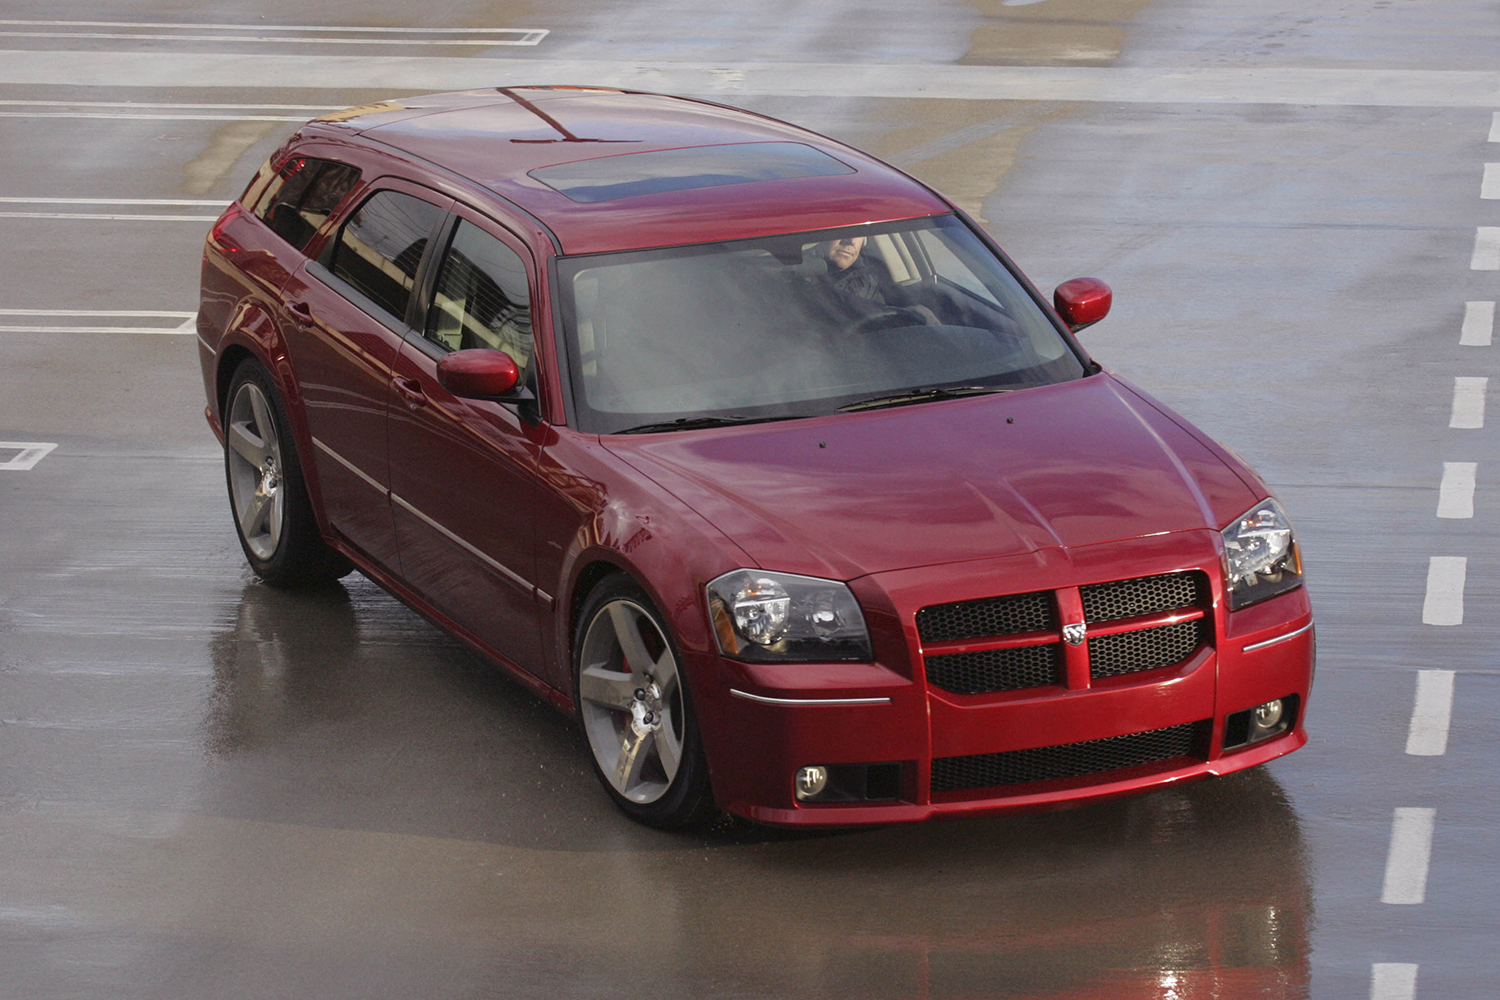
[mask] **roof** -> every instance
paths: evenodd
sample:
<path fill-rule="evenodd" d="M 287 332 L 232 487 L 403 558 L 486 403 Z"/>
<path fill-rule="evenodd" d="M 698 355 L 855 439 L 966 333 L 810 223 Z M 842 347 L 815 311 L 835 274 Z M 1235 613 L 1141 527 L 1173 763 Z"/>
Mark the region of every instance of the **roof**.
<path fill-rule="evenodd" d="M 361 136 L 445 167 L 521 206 L 551 227 L 566 254 L 703 242 L 918 217 L 950 210 L 942 200 L 905 174 L 863 153 L 803 129 L 751 113 L 684 98 L 595 88 L 526 87 L 490 89 L 431 95 L 340 112 L 319 120 L 327 129 Z"/>

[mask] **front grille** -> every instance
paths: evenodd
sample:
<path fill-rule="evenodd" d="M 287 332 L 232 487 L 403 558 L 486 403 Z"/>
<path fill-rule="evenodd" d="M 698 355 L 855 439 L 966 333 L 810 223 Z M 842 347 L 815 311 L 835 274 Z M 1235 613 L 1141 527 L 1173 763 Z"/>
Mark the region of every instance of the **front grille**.
<path fill-rule="evenodd" d="M 917 612 L 916 619 L 920 639 L 926 643 L 987 637 L 1029 632 L 1048 631 L 1057 629 L 1052 592 L 1043 591 L 1023 594 L 965 601 L 926 607 Z"/>
<path fill-rule="evenodd" d="M 1203 636 L 1205 620 L 1200 619 L 1163 626 L 1088 639 L 1091 676 L 1095 678 L 1109 677 L 1166 667 L 1183 661 L 1199 646 Z"/>
<path fill-rule="evenodd" d="M 1063 745 L 979 755 L 933 759 L 932 767 L 932 792 L 941 793 L 1086 776 L 1186 757 L 1203 755 L 1210 722 L 1198 722 L 1158 730 Z"/>
<path fill-rule="evenodd" d="M 1086 622 L 1102 622 L 1157 613 L 1207 603 L 1208 591 L 1207 582 L 1201 572 L 1180 573 L 1123 580 L 1080 587 Z"/>
<path fill-rule="evenodd" d="M 1062 663 L 1060 646 L 1056 642 L 1047 644 L 955 654 L 931 655 L 925 658 L 928 683 L 952 693 L 973 694 L 1014 690 L 1062 683 Z"/>

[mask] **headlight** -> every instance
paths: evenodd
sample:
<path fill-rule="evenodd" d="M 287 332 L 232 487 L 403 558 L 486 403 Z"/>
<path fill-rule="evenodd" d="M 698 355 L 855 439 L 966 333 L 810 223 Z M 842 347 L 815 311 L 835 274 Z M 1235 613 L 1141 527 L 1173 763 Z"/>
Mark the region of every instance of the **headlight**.
<path fill-rule="evenodd" d="M 1237 609 L 1293 589 L 1302 583 L 1300 556 L 1289 520 L 1276 500 L 1268 499 L 1256 505 L 1222 531 L 1225 567 L 1231 609 Z"/>
<path fill-rule="evenodd" d="M 860 608 L 847 586 L 840 582 L 782 573 L 737 569 L 710 582 L 706 590 L 718 648 L 727 656 L 750 662 L 796 662 L 869 661 L 872 657 L 870 639 Z"/>

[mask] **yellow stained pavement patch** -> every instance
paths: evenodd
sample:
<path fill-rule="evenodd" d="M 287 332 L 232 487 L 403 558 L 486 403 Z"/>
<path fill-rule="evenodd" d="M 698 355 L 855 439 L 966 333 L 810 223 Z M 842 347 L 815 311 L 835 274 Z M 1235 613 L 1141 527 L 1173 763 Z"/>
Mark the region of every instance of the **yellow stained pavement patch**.
<path fill-rule="evenodd" d="M 211 191 L 219 181 L 233 172 L 246 178 L 259 164 L 236 170 L 240 157 L 274 129 L 279 128 L 289 133 L 294 123 L 254 121 L 230 122 L 215 131 L 204 151 L 184 165 L 184 191 L 189 194 L 200 195 Z"/>
<path fill-rule="evenodd" d="M 1005 6 L 1001 0 L 968 0 L 986 21 L 972 32 L 969 51 L 959 62 L 974 65 L 1074 65 L 1103 66 L 1113 64 L 1119 57 L 1135 14 L 1149 6 L 1152 0 L 1055 0 L 1023 6 Z"/>

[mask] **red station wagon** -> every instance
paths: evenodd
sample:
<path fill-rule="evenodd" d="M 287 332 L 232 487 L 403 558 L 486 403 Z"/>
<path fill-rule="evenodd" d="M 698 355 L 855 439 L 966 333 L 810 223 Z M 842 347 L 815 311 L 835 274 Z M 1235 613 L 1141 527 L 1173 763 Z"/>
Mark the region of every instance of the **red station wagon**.
<path fill-rule="evenodd" d="M 224 443 L 231 507 L 250 566 L 275 587 L 324 583 L 356 568 L 579 721 L 602 785 L 627 814 L 655 826 L 682 826 L 719 808 L 764 823 L 798 826 L 884 823 L 1084 802 L 1251 767 L 1301 747 L 1314 658 L 1312 618 L 1293 531 L 1281 507 L 1253 471 L 1169 409 L 1094 363 L 1072 334 L 1106 315 L 1111 291 L 1095 278 L 1065 282 L 1050 307 L 980 227 L 924 184 L 857 150 L 772 119 L 695 100 L 591 88 L 525 87 L 434 95 L 352 109 L 309 122 L 272 157 L 207 237 L 198 327 L 210 425 Z"/>

